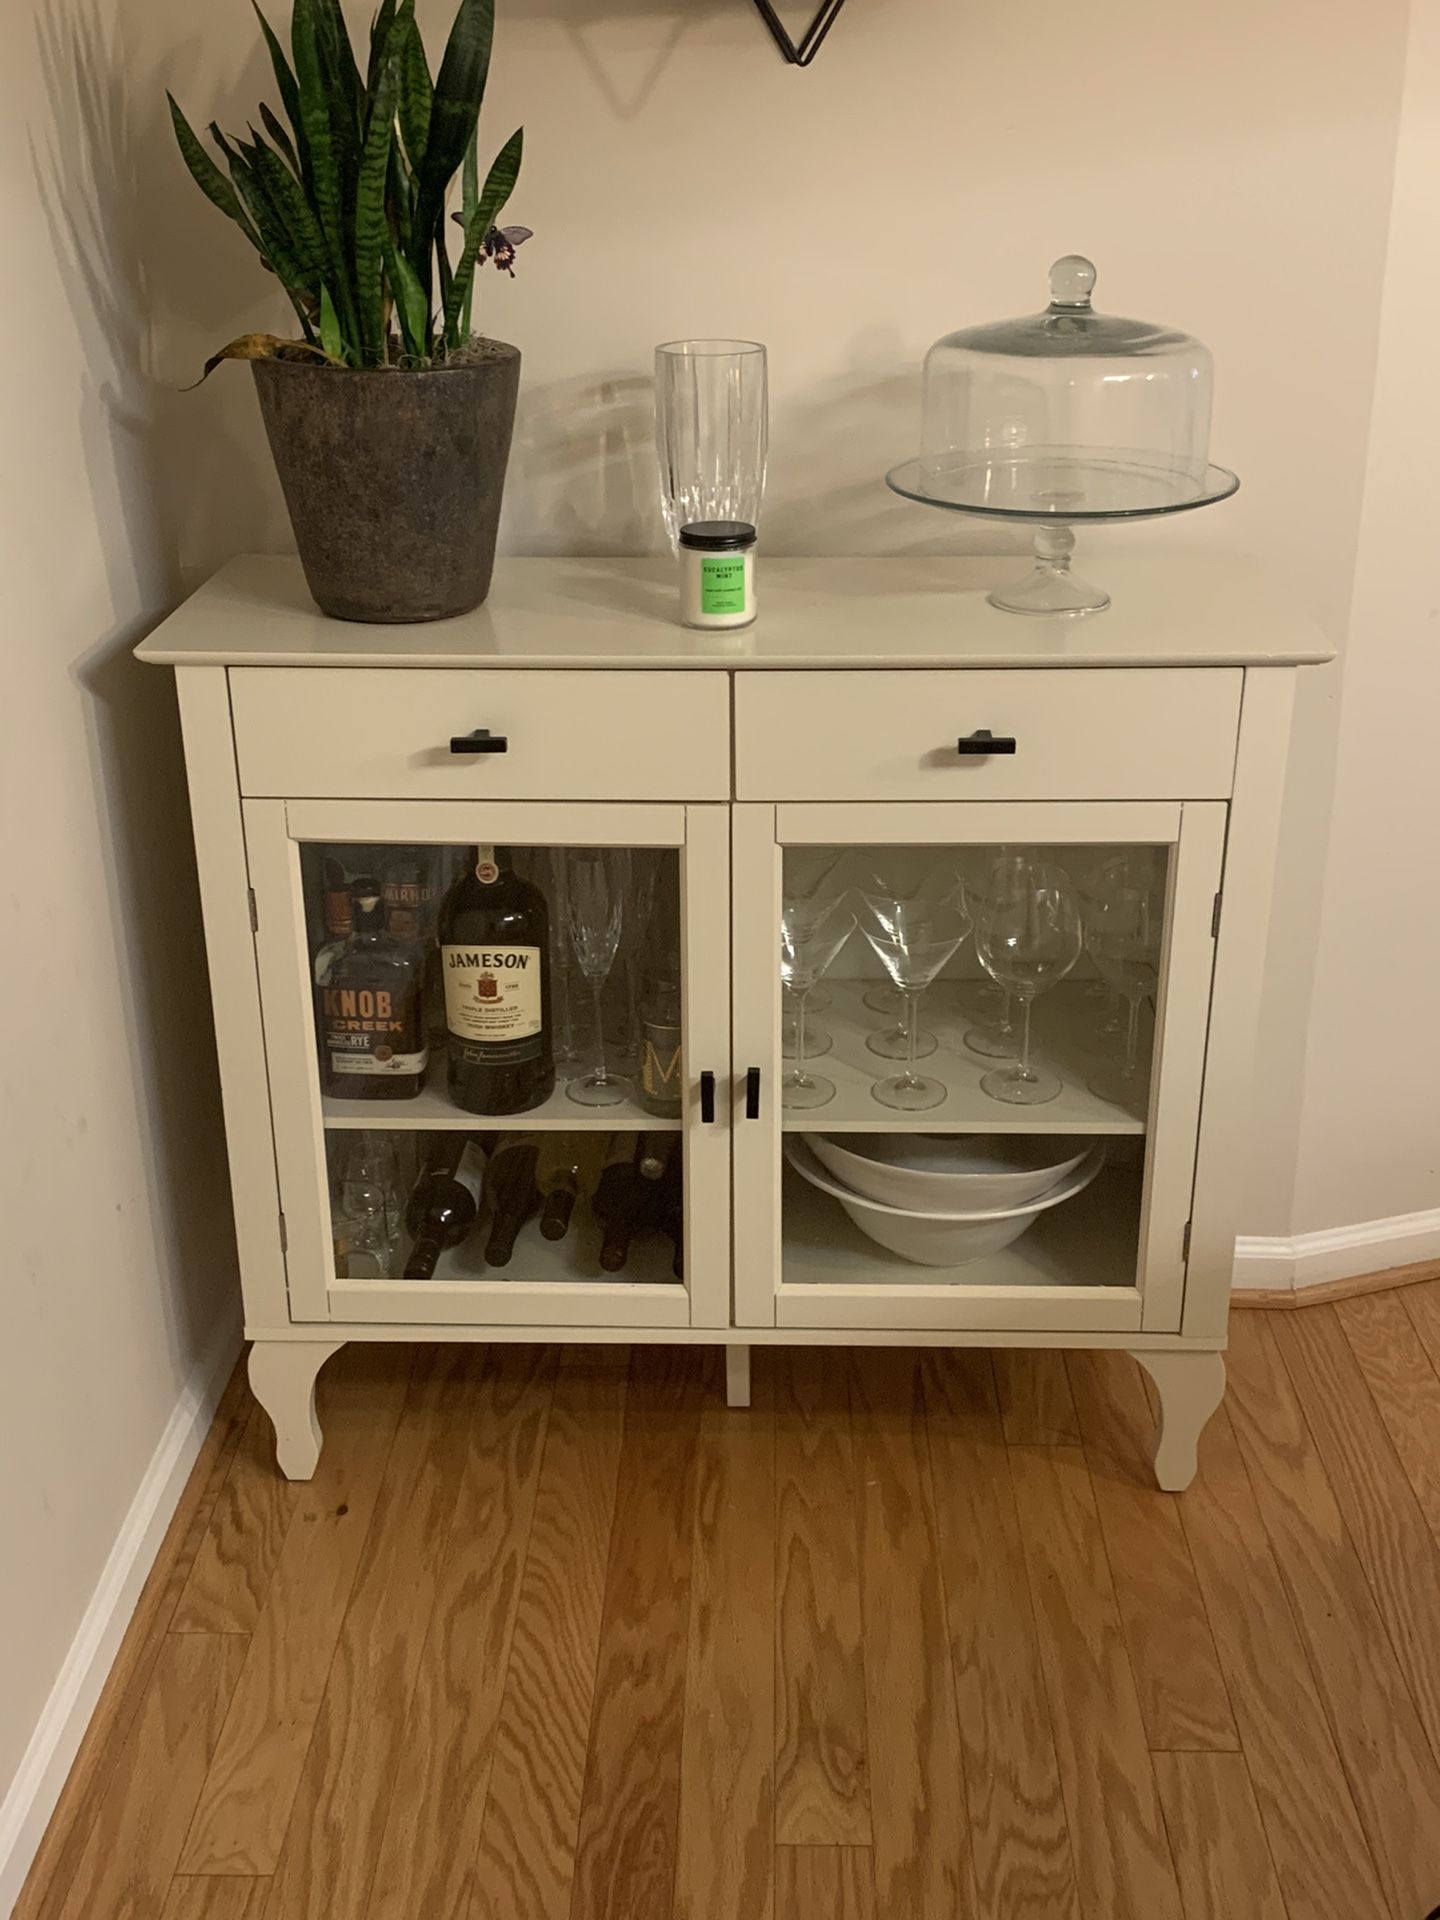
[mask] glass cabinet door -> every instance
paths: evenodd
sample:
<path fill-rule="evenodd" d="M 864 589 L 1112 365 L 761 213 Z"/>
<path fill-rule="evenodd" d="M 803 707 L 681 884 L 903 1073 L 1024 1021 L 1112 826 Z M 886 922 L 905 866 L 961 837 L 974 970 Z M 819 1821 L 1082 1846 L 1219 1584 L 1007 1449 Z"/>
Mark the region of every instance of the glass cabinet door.
<path fill-rule="evenodd" d="M 740 806 L 734 829 L 735 1074 L 747 1097 L 735 1124 L 737 1320 L 747 1325 L 1068 1331 L 1179 1330 L 1226 808 L 1222 803 L 1018 803 Z"/>
<path fill-rule="evenodd" d="M 258 800 L 244 806 L 292 1314 L 296 1320 L 553 1327 L 725 1325 L 729 1312 L 728 1154 L 721 1112 L 728 1052 L 728 809 L 718 807 Z"/>

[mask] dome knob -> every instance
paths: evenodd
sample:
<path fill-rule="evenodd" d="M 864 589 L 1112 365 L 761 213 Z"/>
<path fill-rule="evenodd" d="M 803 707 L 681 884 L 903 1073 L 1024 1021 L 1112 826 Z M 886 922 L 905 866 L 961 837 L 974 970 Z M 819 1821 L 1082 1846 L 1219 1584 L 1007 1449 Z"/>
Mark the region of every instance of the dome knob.
<path fill-rule="evenodd" d="M 1050 269 L 1050 286 L 1052 305 L 1069 308 L 1089 308 L 1097 275 L 1094 264 L 1083 256 L 1072 254 L 1057 260 Z"/>

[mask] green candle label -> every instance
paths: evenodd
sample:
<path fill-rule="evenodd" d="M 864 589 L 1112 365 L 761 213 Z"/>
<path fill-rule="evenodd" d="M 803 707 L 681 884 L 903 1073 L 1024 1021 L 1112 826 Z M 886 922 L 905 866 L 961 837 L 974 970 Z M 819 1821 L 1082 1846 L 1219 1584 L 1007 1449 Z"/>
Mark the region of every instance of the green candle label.
<path fill-rule="evenodd" d="M 700 602 L 702 615 L 740 614 L 746 612 L 746 564 L 744 556 L 719 554 L 700 556 Z"/>

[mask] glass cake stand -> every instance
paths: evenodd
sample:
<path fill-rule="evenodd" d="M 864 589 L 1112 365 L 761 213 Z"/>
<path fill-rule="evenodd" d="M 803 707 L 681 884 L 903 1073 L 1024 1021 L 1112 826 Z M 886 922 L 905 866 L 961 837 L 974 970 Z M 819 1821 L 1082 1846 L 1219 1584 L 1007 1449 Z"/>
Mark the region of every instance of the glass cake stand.
<path fill-rule="evenodd" d="M 1084 616 L 1108 608 L 1111 596 L 1071 571 L 1076 527 L 1158 518 L 1213 504 L 1234 494 L 1240 485 L 1237 474 L 1213 464 L 1198 469 L 1166 467 L 1141 454 L 1098 457 L 1093 453 L 1030 447 L 1013 456 L 995 455 L 947 466 L 941 473 L 918 457 L 892 469 L 885 478 L 893 492 L 921 504 L 975 517 L 1029 525 L 1034 528 L 1034 565 L 1022 581 L 990 591 L 988 603 L 1004 611 L 1034 615 Z"/>

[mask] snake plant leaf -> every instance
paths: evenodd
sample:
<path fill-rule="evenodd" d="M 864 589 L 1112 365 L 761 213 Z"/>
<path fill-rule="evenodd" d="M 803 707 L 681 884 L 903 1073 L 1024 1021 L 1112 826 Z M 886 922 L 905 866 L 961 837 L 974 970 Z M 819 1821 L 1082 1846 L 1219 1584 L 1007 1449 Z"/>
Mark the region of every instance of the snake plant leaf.
<path fill-rule="evenodd" d="M 282 103 L 293 129 L 299 155 L 303 161 L 305 150 L 299 88 L 294 72 L 277 37 L 256 0 L 251 1 L 268 49 Z"/>
<path fill-rule="evenodd" d="M 326 66 L 320 46 L 321 28 L 317 13 L 318 0 L 293 0 L 292 49 L 300 98 L 301 121 L 311 172 L 311 195 L 316 215 L 325 240 L 328 263 L 327 279 L 336 315 L 348 338 L 354 339 L 357 331 L 353 290 L 349 278 L 341 175 L 334 148 Z"/>
<path fill-rule="evenodd" d="M 241 143 L 232 144 L 214 122 L 207 131 L 229 166 L 232 181 L 260 237 L 265 261 L 292 295 L 305 287 L 305 274 L 297 255 L 282 214 L 270 204 L 268 193 L 256 169 L 252 152 Z"/>
<path fill-rule="evenodd" d="M 446 341 L 453 348 L 464 344 L 459 329 L 461 315 L 472 287 L 480 249 L 512 192 L 519 174 L 523 153 L 523 127 L 513 134 L 492 165 L 474 213 L 466 230 L 444 314 Z"/>
<path fill-rule="evenodd" d="M 418 276 L 409 259 L 387 240 L 385 250 L 385 263 L 406 355 L 413 360 L 429 359 L 429 304 Z"/>
<path fill-rule="evenodd" d="M 274 151 L 256 136 L 248 151 L 256 174 L 277 217 L 281 220 L 303 275 L 303 285 L 313 295 L 318 289 L 326 272 L 327 252 L 323 234 L 300 184 Z"/>
<path fill-rule="evenodd" d="M 322 285 L 320 299 L 320 331 L 321 345 L 327 357 L 342 363 L 345 357 L 341 326 L 328 287 Z"/>
<path fill-rule="evenodd" d="M 238 225 L 259 253 L 264 251 L 260 235 L 242 205 L 234 187 L 219 170 L 204 149 L 172 95 L 167 92 L 170 114 L 179 148 L 192 176 L 207 198 Z"/>
<path fill-rule="evenodd" d="M 294 175 L 298 177 L 301 172 L 299 160 L 289 132 L 270 107 L 262 102 L 259 109 L 263 124 L 275 146 L 283 157 Z"/>
<path fill-rule="evenodd" d="M 344 92 L 353 124 L 358 122 L 363 112 L 365 89 L 354 53 L 353 45 L 339 0 L 318 0 L 324 45 Z"/>
<path fill-rule="evenodd" d="M 462 171 L 462 203 L 460 217 L 461 229 L 468 233 L 479 204 L 478 153 L 478 121 L 468 144 Z M 459 320 L 459 335 L 462 340 L 468 339 L 472 330 L 473 276 L 471 286 L 466 292 Z"/>
<path fill-rule="evenodd" d="M 380 74 L 396 12 L 396 0 L 384 0 L 373 19 L 370 32 L 369 53 L 366 81 L 366 95 L 373 96 Z"/>
<path fill-rule="evenodd" d="M 386 204 L 386 190 L 398 92 L 397 60 L 391 54 L 384 61 L 371 99 L 369 123 L 357 185 L 354 233 L 354 257 L 362 360 L 366 364 L 377 364 L 385 358 L 384 297 L 384 244 L 389 232 Z"/>
<path fill-rule="evenodd" d="M 399 113 L 402 136 L 412 170 L 418 175 L 423 165 L 428 144 L 433 97 L 433 85 L 419 27 L 413 21 L 401 52 L 401 89 Z"/>
<path fill-rule="evenodd" d="M 449 183 L 460 168 L 483 101 L 493 40 L 494 0 L 461 0 L 435 83 L 428 134 L 417 199 L 416 241 L 423 245 L 426 235 L 435 235 L 438 246 L 443 246 L 444 197 Z M 420 277 L 429 294 L 430 262 L 427 254 Z"/>
<path fill-rule="evenodd" d="M 331 357 L 319 347 L 304 341 L 297 341 L 266 333 L 252 333 L 233 340 L 206 361 L 200 379 L 183 391 L 192 391 L 207 380 L 211 373 L 226 360 L 259 360 L 274 359 L 287 361 L 326 362 Z"/>

